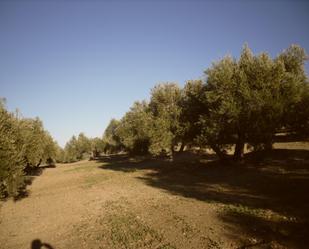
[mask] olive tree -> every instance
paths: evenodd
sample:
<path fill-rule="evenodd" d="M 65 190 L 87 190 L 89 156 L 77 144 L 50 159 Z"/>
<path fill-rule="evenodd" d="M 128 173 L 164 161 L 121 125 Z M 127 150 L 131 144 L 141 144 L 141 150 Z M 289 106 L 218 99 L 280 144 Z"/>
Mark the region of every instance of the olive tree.
<path fill-rule="evenodd" d="M 105 130 L 103 136 L 103 141 L 105 145 L 104 152 L 107 153 L 115 153 L 120 152 L 123 148 L 123 146 L 118 135 L 116 131 L 120 123 L 120 121 L 115 119 L 112 119 Z"/>
<path fill-rule="evenodd" d="M 56 149 L 58 147 L 50 135 L 44 128 L 42 123 L 39 118 L 32 119 L 30 118 L 22 118 L 18 112 L 14 113 L 7 111 L 3 100 L 0 100 L 0 197 L 11 196 L 16 196 L 24 186 L 24 175 L 31 172 L 32 168 L 40 166 L 41 163 L 52 163 L 56 157 Z"/>
<path fill-rule="evenodd" d="M 21 154 L 18 149 L 17 142 L 18 134 L 18 121 L 14 114 L 10 113 L 6 110 L 5 103 L 4 99 L 0 99 L 0 198 L 8 196 L 13 196 L 17 194 L 20 188 L 24 186 L 24 177 L 23 179 L 24 171 L 23 173 L 24 166 Z"/>
<path fill-rule="evenodd" d="M 97 157 L 102 153 L 104 152 L 105 145 L 102 139 L 101 139 L 97 137 L 95 138 L 94 138 L 90 140 L 91 144 L 91 148 L 92 154 L 93 157 Z"/>
<path fill-rule="evenodd" d="M 202 80 L 191 80 L 187 81 L 184 87 L 181 92 L 181 96 L 180 105 L 181 109 L 180 118 L 180 132 L 181 146 L 180 150 L 181 152 L 186 144 L 198 144 L 196 139 L 200 134 L 201 128 L 199 120 L 201 115 L 205 114 L 206 109 L 203 104 L 203 100 L 204 88 L 205 86 Z"/>
<path fill-rule="evenodd" d="M 283 125 L 284 116 L 290 105 L 297 102 L 300 97 L 300 89 L 306 78 L 303 67 L 306 55 L 303 49 L 297 46 L 293 45 L 273 60 L 267 53 L 262 53 L 258 55 L 254 55 L 246 45 L 242 51 L 239 61 L 229 56 L 224 58 L 205 71 L 207 78 L 204 97 L 204 105 L 207 112 L 199 117 L 202 129 L 201 134 L 199 138 L 213 148 L 220 158 L 226 158 L 225 149 L 231 145 L 235 146 L 234 155 L 235 160 L 242 159 L 244 148 L 246 142 L 253 144 L 257 148 L 271 148 L 274 135 L 277 129 Z"/>
<path fill-rule="evenodd" d="M 180 104 L 181 96 L 181 88 L 175 83 L 163 83 L 155 86 L 151 91 L 151 96 L 149 105 L 150 111 L 153 117 L 153 126 L 151 130 L 151 140 L 150 151 L 155 154 L 159 153 L 163 150 L 169 150 L 173 155 L 174 151 L 174 147 L 180 142 L 181 132 L 180 120 L 181 110 Z"/>
<path fill-rule="evenodd" d="M 151 132 L 153 121 L 152 114 L 150 113 L 148 103 L 144 101 L 140 102 L 135 102 L 131 108 L 124 116 L 120 121 L 119 125 L 117 128 L 116 133 L 122 143 L 127 151 L 134 154 L 146 154 L 149 152 L 149 148 L 151 141 Z"/>

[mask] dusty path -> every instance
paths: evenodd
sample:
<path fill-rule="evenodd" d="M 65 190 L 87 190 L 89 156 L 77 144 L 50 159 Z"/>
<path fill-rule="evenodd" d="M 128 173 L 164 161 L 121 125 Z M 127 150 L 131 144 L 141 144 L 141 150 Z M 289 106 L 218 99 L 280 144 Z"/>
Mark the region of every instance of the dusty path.
<path fill-rule="evenodd" d="M 217 236 L 222 233 L 216 230 L 222 229 L 219 224 L 214 225 L 215 219 L 213 208 L 203 202 L 172 195 L 163 190 L 145 185 L 140 179 L 144 174 L 150 171 L 146 169 L 138 172 L 129 172 L 106 170 L 99 168 L 103 163 L 85 161 L 73 164 L 59 165 L 55 168 L 46 169 L 41 176 L 37 177 L 29 188 L 30 196 L 16 202 L 10 201 L 3 204 L 1 209 L 0 248 L 13 249 L 31 248 L 31 242 L 36 239 L 51 244 L 55 249 L 80 248 L 138 248 L 134 246 L 149 248 L 206 248 L 210 245 L 216 246 L 222 240 Z"/>
<path fill-rule="evenodd" d="M 231 167 L 217 164 L 211 160 L 205 159 L 203 163 L 197 163 L 193 161 L 174 163 L 159 161 L 136 162 L 124 157 L 108 158 L 100 162 L 84 161 L 45 169 L 42 175 L 38 176 L 28 188 L 29 196 L 15 202 L 11 200 L 1 203 L 0 216 L 0 249 L 38 249 L 30 244 L 37 239 L 52 246 L 53 249 L 110 249 L 128 249 L 145 248 L 162 249 L 225 248 L 265 248 L 306 248 L 306 239 L 309 235 L 306 229 L 309 206 L 308 192 L 309 188 L 309 152 L 297 149 L 293 151 L 286 150 L 274 152 L 274 158 L 267 159 L 265 164 L 249 164 Z M 288 157 L 282 160 L 283 155 Z"/>

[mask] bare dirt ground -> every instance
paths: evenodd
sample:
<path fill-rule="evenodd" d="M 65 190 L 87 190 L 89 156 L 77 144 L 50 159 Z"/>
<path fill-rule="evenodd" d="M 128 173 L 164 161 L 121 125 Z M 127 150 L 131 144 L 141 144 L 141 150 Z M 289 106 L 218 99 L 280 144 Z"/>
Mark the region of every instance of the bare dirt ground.
<path fill-rule="evenodd" d="M 71 164 L 59 164 L 54 168 L 46 168 L 41 175 L 36 177 L 28 189 L 28 196 L 17 201 L 9 200 L 0 204 L 0 249 L 36 249 L 43 248 L 66 249 L 107 249 L 111 248 L 120 249 L 152 248 L 156 249 L 225 248 L 308 248 L 309 228 L 309 143 L 284 143 L 275 145 L 277 149 L 260 161 L 258 153 L 247 156 L 246 163 L 238 165 L 223 165 L 214 160 L 212 154 L 201 157 L 185 154 L 177 157 L 175 161 L 131 159 L 125 156 L 102 157 L 100 161 L 84 161 Z M 37 243 L 32 243 L 37 239 L 50 245 L 45 247 Z"/>

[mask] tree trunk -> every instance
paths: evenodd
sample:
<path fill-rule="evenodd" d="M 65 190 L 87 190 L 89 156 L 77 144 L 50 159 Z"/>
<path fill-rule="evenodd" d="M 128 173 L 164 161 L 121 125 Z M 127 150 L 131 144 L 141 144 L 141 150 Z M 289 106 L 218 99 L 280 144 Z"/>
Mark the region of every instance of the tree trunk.
<path fill-rule="evenodd" d="M 37 167 L 39 167 L 42 162 L 42 160 L 41 158 L 39 162 L 36 166 Z"/>
<path fill-rule="evenodd" d="M 185 143 L 183 141 L 179 150 L 179 152 L 183 152 L 185 147 Z"/>
<path fill-rule="evenodd" d="M 174 148 L 174 145 L 173 144 L 170 148 L 171 152 L 171 159 L 173 162 L 175 154 Z"/>
<path fill-rule="evenodd" d="M 273 145 L 272 141 L 269 141 L 264 144 L 264 149 L 267 151 L 271 151 L 273 149 Z"/>
<path fill-rule="evenodd" d="M 31 169 L 30 163 L 28 162 L 27 162 L 25 167 L 24 170 L 24 171 L 26 174 L 27 175 L 30 173 Z"/>
<path fill-rule="evenodd" d="M 220 149 L 217 145 L 213 144 L 211 144 L 210 147 L 214 150 L 216 154 L 219 158 L 220 160 L 224 161 L 228 159 L 227 154 L 226 154 L 222 151 Z"/>
<path fill-rule="evenodd" d="M 245 145 L 243 137 L 241 134 L 238 134 L 238 139 L 235 146 L 234 156 L 234 160 L 237 161 L 241 161 L 239 160 L 243 159 L 244 153 L 244 145 Z"/>

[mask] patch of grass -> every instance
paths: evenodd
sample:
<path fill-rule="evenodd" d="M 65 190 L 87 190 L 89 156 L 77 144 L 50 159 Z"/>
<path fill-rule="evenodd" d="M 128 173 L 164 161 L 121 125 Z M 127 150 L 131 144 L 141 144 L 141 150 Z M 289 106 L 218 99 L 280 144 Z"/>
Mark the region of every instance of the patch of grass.
<path fill-rule="evenodd" d="M 93 186 L 101 183 L 109 179 L 109 177 L 107 175 L 103 174 L 94 174 L 96 175 L 91 175 L 87 176 L 84 180 L 84 184 L 81 186 L 84 188 L 89 188 L 93 187 Z"/>
<path fill-rule="evenodd" d="M 286 221 L 295 222 L 297 218 L 293 217 L 288 217 L 280 214 L 268 209 L 262 209 L 252 208 L 247 206 L 241 205 L 224 205 L 223 207 L 223 211 L 233 213 L 239 215 L 244 215 L 259 218 L 266 220 L 279 222 L 280 221 Z"/>
<path fill-rule="evenodd" d="M 118 213 L 110 216 L 108 220 L 108 224 L 110 225 L 111 233 L 111 239 L 112 243 L 115 248 L 140 248 L 151 245 L 155 243 L 160 243 L 162 239 L 160 235 L 155 231 L 143 223 L 136 217 L 132 214 L 128 213 Z"/>
<path fill-rule="evenodd" d="M 165 249 L 175 249 L 175 247 L 169 243 L 165 242 L 163 235 L 152 228 L 140 217 L 133 212 L 133 211 L 126 208 L 130 204 L 126 198 L 121 198 L 117 201 L 110 201 L 105 204 L 105 207 L 109 210 L 104 218 L 105 227 L 108 231 L 107 237 L 111 248 L 120 249 L 152 248 Z"/>
<path fill-rule="evenodd" d="M 69 172 L 90 171 L 97 169 L 97 164 L 93 163 L 94 162 L 91 162 L 87 163 L 80 163 L 73 166 L 75 167 L 69 166 L 73 168 L 65 169 L 64 172 Z"/>
<path fill-rule="evenodd" d="M 252 216 L 260 217 L 262 215 L 263 211 L 263 210 L 251 208 L 247 206 L 241 205 L 234 205 L 230 204 L 232 205 L 224 205 L 223 210 L 226 211 L 239 214 L 244 214 Z"/>

